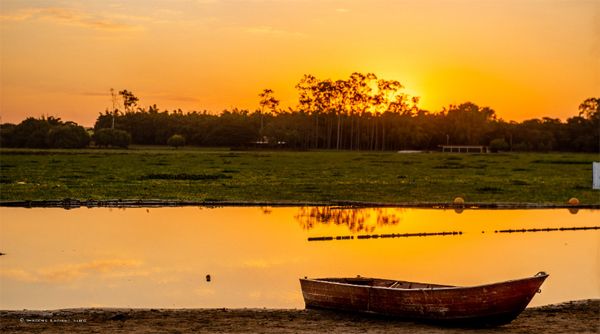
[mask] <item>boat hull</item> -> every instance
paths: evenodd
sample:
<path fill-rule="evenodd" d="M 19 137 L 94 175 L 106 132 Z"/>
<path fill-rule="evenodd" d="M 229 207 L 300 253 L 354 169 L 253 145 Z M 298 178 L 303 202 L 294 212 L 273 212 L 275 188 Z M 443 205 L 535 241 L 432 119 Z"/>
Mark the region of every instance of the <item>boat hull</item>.
<path fill-rule="evenodd" d="M 471 287 L 461 287 L 435 286 L 427 288 L 394 288 L 378 286 L 351 284 L 327 281 L 319 279 L 301 279 L 300 281 L 306 307 L 378 314 L 400 318 L 420 321 L 462 325 L 491 326 L 509 323 L 523 311 L 536 293 L 548 275 L 543 273 L 529 278 Z"/>

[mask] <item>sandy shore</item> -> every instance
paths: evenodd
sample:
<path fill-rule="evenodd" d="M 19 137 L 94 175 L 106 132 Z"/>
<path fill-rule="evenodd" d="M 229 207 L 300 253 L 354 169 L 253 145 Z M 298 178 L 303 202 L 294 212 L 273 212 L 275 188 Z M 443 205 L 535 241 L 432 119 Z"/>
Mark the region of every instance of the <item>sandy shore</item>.
<path fill-rule="evenodd" d="M 317 333 L 321 332 L 336 333 L 462 333 L 466 331 L 480 333 L 600 333 L 600 300 L 585 300 L 527 309 L 511 324 L 496 328 L 476 329 L 447 328 L 388 319 L 327 311 L 305 310 L 248 309 L 72 309 L 48 311 L 0 311 L 0 333 L 178 333 L 199 332 L 222 333 Z"/>

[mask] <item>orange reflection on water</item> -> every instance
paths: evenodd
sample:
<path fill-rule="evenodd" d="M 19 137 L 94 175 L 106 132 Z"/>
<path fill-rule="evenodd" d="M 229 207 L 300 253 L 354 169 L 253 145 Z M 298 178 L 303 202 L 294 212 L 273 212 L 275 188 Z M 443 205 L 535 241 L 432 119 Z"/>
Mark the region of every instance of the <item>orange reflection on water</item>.
<path fill-rule="evenodd" d="M 535 298 L 532 306 L 576 299 L 600 297 L 600 230 L 503 234 L 494 232 L 501 229 L 595 226 L 600 218 L 600 211 L 583 210 L 574 215 L 565 210 L 466 210 L 460 215 L 451 210 L 397 209 L 362 209 L 358 212 L 345 211 L 324 213 L 330 218 L 313 221 L 309 226 L 302 220 L 307 214 L 306 208 L 220 208 L 214 209 L 185 207 L 152 209 L 77 209 L 73 210 L 0 208 L 0 252 L 7 254 L 0 258 L 0 309 L 47 309 L 67 307 L 252 307 L 303 308 L 298 277 L 349 276 L 357 275 L 463 285 L 487 283 L 532 275 L 543 270 L 551 275 Z M 309 242 L 307 238 L 318 236 L 359 235 L 366 233 L 425 233 L 460 230 L 462 235 L 403 238 Z M 358 217 L 362 222 L 357 225 L 347 217 Z M 340 221 L 332 220 L 335 215 L 345 218 Z M 211 274 L 210 283 L 204 278 Z"/>
<path fill-rule="evenodd" d="M 295 218 L 305 230 L 309 230 L 320 224 L 332 224 L 340 226 L 345 226 L 351 233 L 364 232 L 373 232 L 376 228 L 388 225 L 396 225 L 400 222 L 400 218 L 396 215 L 397 209 L 381 208 L 356 208 L 352 209 L 343 207 L 314 206 L 316 207 L 304 207 L 299 209 Z"/>

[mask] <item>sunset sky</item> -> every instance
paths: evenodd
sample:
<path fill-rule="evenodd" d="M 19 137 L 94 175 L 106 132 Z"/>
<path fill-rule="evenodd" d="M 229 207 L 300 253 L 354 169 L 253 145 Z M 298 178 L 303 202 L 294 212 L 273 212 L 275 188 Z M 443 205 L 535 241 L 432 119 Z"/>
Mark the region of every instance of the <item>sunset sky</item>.
<path fill-rule="evenodd" d="M 297 97 L 294 86 L 305 73 L 321 78 L 342 79 L 354 72 L 373 72 L 381 78 L 400 80 L 407 94 L 421 96 L 421 108 L 436 112 L 448 105 L 468 101 L 493 108 L 502 119 L 519 121 L 546 116 L 563 119 L 576 115 L 578 105 L 586 98 L 600 95 L 600 0 L 371 0 L 174 0 L 86 1 L 0 0 L 0 122 L 18 123 L 27 116 L 53 115 L 91 127 L 97 116 L 111 105 L 110 88 L 131 90 L 139 97 L 141 107 L 156 104 L 162 109 L 205 110 L 217 113 L 232 106 L 254 110 L 258 105 L 258 93 L 265 88 L 273 88 L 283 107 L 296 106 Z"/>

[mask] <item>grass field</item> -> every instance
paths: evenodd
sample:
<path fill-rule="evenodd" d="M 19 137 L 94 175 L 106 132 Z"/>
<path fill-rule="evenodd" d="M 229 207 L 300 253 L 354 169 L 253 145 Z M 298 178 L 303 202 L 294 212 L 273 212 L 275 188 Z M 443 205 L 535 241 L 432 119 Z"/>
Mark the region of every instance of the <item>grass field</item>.
<path fill-rule="evenodd" d="M 18 200 L 89 199 L 155 199 L 209 201 L 306 201 L 323 202 L 339 200 L 394 203 L 403 202 L 450 202 L 455 196 L 463 196 L 467 202 L 513 202 L 551 204 L 562 204 L 572 197 L 578 198 L 582 204 L 600 204 L 600 191 L 592 189 L 592 161 L 600 160 L 597 154 L 550 153 L 546 154 L 469 154 L 423 153 L 411 154 L 360 152 L 334 152 L 330 151 L 298 152 L 238 151 L 188 148 L 176 150 L 164 148 L 134 148 L 127 150 L 0 150 L 0 201 Z"/>

